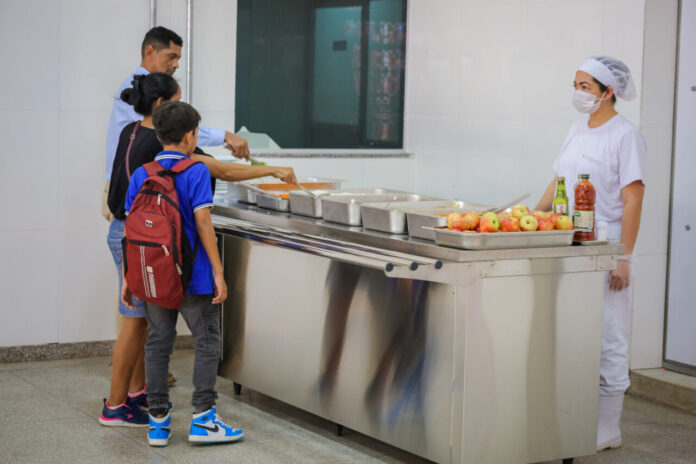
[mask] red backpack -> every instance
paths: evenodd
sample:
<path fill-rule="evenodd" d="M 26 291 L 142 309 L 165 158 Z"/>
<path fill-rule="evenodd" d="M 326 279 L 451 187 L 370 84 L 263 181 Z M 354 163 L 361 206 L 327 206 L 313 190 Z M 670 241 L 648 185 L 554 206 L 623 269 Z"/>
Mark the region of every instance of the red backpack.
<path fill-rule="evenodd" d="M 194 255 L 183 227 L 175 184 L 176 176 L 196 163 L 189 159 L 183 159 L 166 171 L 156 160 L 143 165 L 148 175 L 135 198 L 125 221 L 125 235 L 123 241 L 123 262 L 125 278 L 132 293 L 138 298 L 165 308 L 177 309 L 183 301 L 191 278 Z"/>

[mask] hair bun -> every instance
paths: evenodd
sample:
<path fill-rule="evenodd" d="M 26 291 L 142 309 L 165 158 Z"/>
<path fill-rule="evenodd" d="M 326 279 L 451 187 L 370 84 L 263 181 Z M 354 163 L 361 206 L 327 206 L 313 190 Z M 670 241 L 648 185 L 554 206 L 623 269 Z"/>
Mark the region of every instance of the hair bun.
<path fill-rule="evenodd" d="M 121 100 L 128 104 L 133 105 L 132 100 L 133 93 L 133 89 L 131 88 L 127 88 L 122 91 L 122 92 L 120 96 Z"/>

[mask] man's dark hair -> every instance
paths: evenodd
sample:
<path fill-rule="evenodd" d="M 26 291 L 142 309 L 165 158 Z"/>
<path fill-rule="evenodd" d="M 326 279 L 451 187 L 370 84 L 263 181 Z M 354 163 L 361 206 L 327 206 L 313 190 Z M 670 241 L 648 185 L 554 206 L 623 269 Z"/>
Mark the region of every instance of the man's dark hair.
<path fill-rule="evenodd" d="M 195 108 L 184 102 L 167 102 L 158 107 L 153 114 L 153 124 L 158 138 L 163 145 L 171 145 L 180 143 L 186 133 L 190 132 L 196 129 L 201 119 L 200 115 Z"/>
<path fill-rule="evenodd" d="M 171 42 L 179 46 L 183 46 L 183 40 L 178 34 L 162 26 L 158 26 L 149 30 L 146 34 L 142 43 L 141 50 L 141 57 L 144 57 L 146 46 L 151 45 L 158 51 L 169 47 Z"/>

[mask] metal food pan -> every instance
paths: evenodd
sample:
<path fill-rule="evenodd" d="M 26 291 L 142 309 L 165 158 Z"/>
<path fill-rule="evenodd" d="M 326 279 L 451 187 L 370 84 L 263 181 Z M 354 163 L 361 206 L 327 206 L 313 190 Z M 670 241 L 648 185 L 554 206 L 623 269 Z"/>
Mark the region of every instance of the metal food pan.
<path fill-rule="evenodd" d="M 422 199 L 432 199 L 432 198 L 405 192 L 392 192 L 394 193 L 355 195 L 347 196 L 337 196 L 322 198 L 322 206 L 323 218 L 328 221 L 353 226 L 362 226 L 361 205 L 364 203 L 389 202 L 398 201 L 418 201 Z"/>
<path fill-rule="evenodd" d="M 313 196 L 301 190 L 297 190 L 288 192 L 290 196 L 290 211 L 295 214 L 317 218 L 322 218 L 323 212 L 321 198 L 328 197 L 348 197 L 364 195 L 384 194 L 399 193 L 399 192 L 383 189 L 353 189 L 349 190 L 334 190 L 320 191 L 320 197 Z"/>
<path fill-rule="evenodd" d="M 435 232 L 429 228 L 444 226 L 447 224 L 446 215 L 450 213 L 465 213 L 471 211 L 481 212 L 491 210 L 493 206 L 461 202 L 461 207 L 455 208 L 419 209 L 411 209 L 406 211 L 408 233 L 410 237 L 435 241 Z"/>
<path fill-rule="evenodd" d="M 249 185 L 262 190 L 270 192 L 278 191 L 285 192 L 293 190 L 299 190 L 296 185 L 284 183 L 279 180 L 269 180 L 265 179 L 257 179 L 241 182 L 228 182 L 228 198 L 246 203 L 256 204 L 257 191 L 248 188 Z M 314 190 L 334 190 L 339 189 L 342 181 L 333 179 L 310 177 L 299 178 L 298 181 L 303 187 Z"/>
<path fill-rule="evenodd" d="M 435 242 L 439 245 L 470 250 L 483 250 L 529 248 L 536 248 L 570 246 L 573 242 L 574 230 L 560 230 L 525 232 L 508 232 L 484 233 L 451 231 L 443 228 L 432 228 L 435 234 Z"/>
<path fill-rule="evenodd" d="M 256 203 L 259 207 L 273 210 L 286 212 L 290 210 L 290 203 L 288 198 L 283 198 L 273 193 L 265 194 L 258 193 L 256 196 Z M 286 192 L 276 192 L 279 193 L 288 193 Z"/>
<path fill-rule="evenodd" d="M 392 234 L 406 234 L 407 230 L 407 223 L 406 214 L 408 210 L 447 208 L 454 206 L 461 206 L 464 202 L 455 202 L 447 200 L 433 200 L 423 197 L 422 201 L 395 201 L 375 203 L 366 203 L 361 206 L 363 226 L 367 229 L 375 230 Z"/>

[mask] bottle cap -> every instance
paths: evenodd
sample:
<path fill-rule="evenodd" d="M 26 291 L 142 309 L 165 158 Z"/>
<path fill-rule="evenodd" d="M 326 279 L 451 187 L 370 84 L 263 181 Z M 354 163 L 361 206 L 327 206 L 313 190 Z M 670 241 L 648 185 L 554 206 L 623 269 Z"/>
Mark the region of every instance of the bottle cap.
<path fill-rule="evenodd" d="M 587 180 L 591 177 L 590 176 L 589 174 L 582 174 L 580 175 L 581 179 L 586 180 Z"/>
<path fill-rule="evenodd" d="M 565 177 L 558 177 L 557 180 L 559 182 L 565 182 Z"/>

